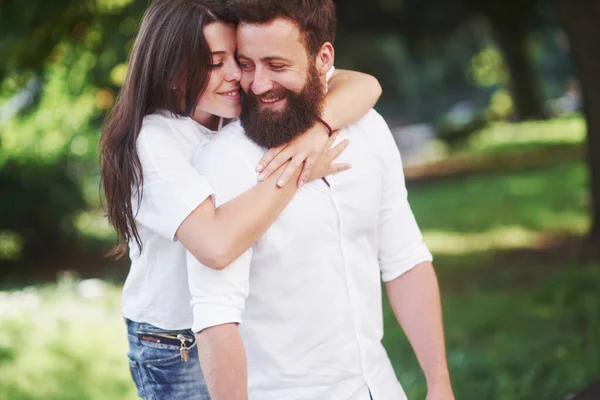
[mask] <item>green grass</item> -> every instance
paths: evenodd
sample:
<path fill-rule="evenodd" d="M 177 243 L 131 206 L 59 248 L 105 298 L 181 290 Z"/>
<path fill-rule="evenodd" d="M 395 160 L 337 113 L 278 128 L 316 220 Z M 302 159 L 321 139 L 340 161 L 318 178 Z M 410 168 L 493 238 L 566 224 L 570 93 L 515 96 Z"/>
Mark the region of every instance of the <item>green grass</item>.
<path fill-rule="evenodd" d="M 531 121 L 518 123 L 500 122 L 494 123 L 471 136 L 466 143 L 456 149 L 457 154 L 471 154 L 475 155 L 512 152 L 539 151 L 549 147 L 581 145 L 584 141 L 586 129 L 585 121 L 578 113 L 570 116 L 538 121 Z"/>
<path fill-rule="evenodd" d="M 457 400 L 493 399 L 506 400 L 535 399 L 562 400 L 600 375 L 600 304 L 597 293 L 600 282 L 600 264 L 579 264 L 569 253 L 570 240 L 585 231 L 589 223 L 587 216 L 586 171 L 582 162 L 526 171 L 481 175 L 414 186 L 409 189 L 412 206 L 428 243 L 434 251 L 442 289 L 449 362 Z M 127 367 L 125 330 L 120 315 L 119 286 L 105 284 L 94 294 L 94 282 L 81 283 L 66 276 L 57 283 L 28 288 L 24 290 L 0 292 L 0 399 L 131 399 L 136 397 Z M 425 382 L 414 356 L 389 307 L 384 302 L 386 323 L 385 345 L 410 399 L 423 399 L 426 392 Z"/>
<path fill-rule="evenodd" d="M 539 274 L 534 282 L 515 287 L 511 285 L 482 289 L 476 286 L 466 288 L 458 292 L 445 292 L 443 301 L 450 371 L 457 399 L 490 399 L 507 400 L 534 399 L 561 400 L 597 379 L 600 372 L 600 339 L 597 334 L 600 330 L 600 303 L 596 291 L 600 284 L 600 266 L 567 265 L 560 269 Z M 415 358 L 402 332 L 398 328 L 391 311 L 386 306 L 386 333 L 384 343 L 410 399 L 424 398 L 426 385 Z"/>
<path fill-rule="evenodd" d="M 57 284 L 42 285 L 12 292 L 0 292 L 0 399 L 21 400 L 100 400 L 135 399 L 135 391 L 129 376 L 126 354 L 127 350 L 124 325 L 120 315 L 120 288 L 102 282 L 88 281 L 81 283 L 65 275 Z M 100 297 L 88 298 L 95 295 Z"/>
<path fill-rule="evenodd" d="M 584 146 L 586 133 L 586 122 L 580 114 L 572 114 L 572 115 L 544 120 L 539 120 L 515 123 L 503 121 L 499 122 L 494 122 L 472 133 L 467 137 L 454 143 L 449 144 L 440 139 L 434 140 L 421 151 L 422 162 L 459 161 L 466 163 L 475 160 L 493 164 L 496 160 L 508 157 L 516 158 L 534 155 L 537 159 L 549 151 L 560 152 L 564 158 L 570 154 L 580 152 Z M 551 164 L 551 159 L 546 162 Z"/>
<path fill-rule="evenodd" d="M 582 233 L 587 229 L 589 221 L 587 215 L 588 195 L 586 189 L 587 171 L 583 163 L 558 164 L 546 168 L 507 173 L 492 174 L 449 180 L 434 185 L 409 187 L 409 199 L 420 226 L 424 233 L 431 232 L 450 232 L 462 234 L 476 233 L 483 234 L 492 230 L 516 227 L 537 232 L 557 232 Z"/>
<path fill-rule="evenodd" d="M 600 373 L 600 302 L 596 293 L 600 283 L 600 264 L 580 265 L 569 252 L 574 247 L 560 240 L 552 242 L 551 237 L 569 237 L 583 233 L 589 225 L 587 214 L 586 170 L 581 162 L 511 173 L 483 175 L 445 181 L 434 185 L 413 187 L 409 192 L 412 206 L 428 243 L 436 255 L 436 264 L 442 289 L 449 362 L 457 399 L 561 399 L 597 379 Z M 401 380 L 410 398 L 423 398 L 426 392 L 425 382 L 414 356 L 390 309 L 386 306 L 386 334 L 384 341 Z"/>

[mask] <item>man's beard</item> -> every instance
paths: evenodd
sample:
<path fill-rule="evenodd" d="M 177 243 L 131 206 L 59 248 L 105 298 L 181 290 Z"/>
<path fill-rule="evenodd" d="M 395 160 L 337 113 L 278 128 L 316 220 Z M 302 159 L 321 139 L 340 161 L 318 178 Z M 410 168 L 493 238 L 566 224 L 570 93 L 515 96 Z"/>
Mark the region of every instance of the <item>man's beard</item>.
<path fill-rule="evenodd" d="M 242 108 L 240 119 L 246 134 L 249 138 L 262 147 L 271 148 L 287 143 L 313 126 L 315 122 L 321 115 L 325 92 L 317 71 L 314 65 L 309 71 L 307 82 L 299 94 L 282 87 L 277 88 L 258 96 L 251 92 L 242 94 Z M 285 108 L 279 111 L 264 109 L 260 106 L 260 98 L 285 98 Z"/>

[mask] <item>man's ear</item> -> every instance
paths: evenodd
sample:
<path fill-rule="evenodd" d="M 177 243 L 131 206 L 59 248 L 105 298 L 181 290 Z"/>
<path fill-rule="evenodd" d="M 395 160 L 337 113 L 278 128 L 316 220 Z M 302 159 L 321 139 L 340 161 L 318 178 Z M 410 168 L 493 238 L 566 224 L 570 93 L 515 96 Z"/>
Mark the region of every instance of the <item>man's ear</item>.
<path fill-rule="evenodd" d="M 325 42 L 320 49 L 317 54 L 317 64 L 316 62 L 317 69 L 320 75 L 326 75 L 334 64 L 334 50 L 333 45 L 329 42 Z"/>

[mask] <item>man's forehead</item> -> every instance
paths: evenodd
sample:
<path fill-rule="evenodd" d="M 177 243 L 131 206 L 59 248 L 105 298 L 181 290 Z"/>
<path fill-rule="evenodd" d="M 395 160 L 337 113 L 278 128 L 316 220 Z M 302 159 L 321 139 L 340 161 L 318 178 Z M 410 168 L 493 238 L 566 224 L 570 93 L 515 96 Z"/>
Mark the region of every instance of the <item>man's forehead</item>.
<path fill-rule="evenodd" d="M 296 45 L 302 46 L 300 31 L 295 23 L 289 20 L 282 18 L 278 18 L 265 24 L 261 24 L 239 23 L 237 30 L 237 35 L 238 47 L 241 55 L 251 56 L 243 53 L 251 51 L 253 53 L 266 53 L 275 51 L 280 54 L 286 54 L 291 51 L 297 51 Z"/>

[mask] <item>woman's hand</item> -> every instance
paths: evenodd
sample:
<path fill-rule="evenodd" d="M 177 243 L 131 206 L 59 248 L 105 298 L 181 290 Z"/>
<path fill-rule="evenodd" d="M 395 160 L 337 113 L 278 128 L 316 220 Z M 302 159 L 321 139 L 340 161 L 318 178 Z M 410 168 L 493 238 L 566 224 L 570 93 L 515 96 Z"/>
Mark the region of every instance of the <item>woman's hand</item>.
<path fill-rule="evenodd" d="M 328 130 L 321 123 L 316 123 L 313 127 L 287 144 L 269 150 L 259 162 L 257 169 L 260 173 L 259 180 L 264 180 L 286 162 L 291 161 L 277 181 L 277 185 L 283 187 L 299 168 L 303 168 L 298 181 L 299 186 L 309 181 L 349 169 L 350 164 L 334 164 L 333 162 L 348 145 L 347 139 L 331 149 L 335 140 L 336 134 L 328 139 Z M 318 171 L 313 172 L 318 163 Z"/>
<path fill-rule="evenodd" d="M 348 139 L 343 140 L 334 147 L 332 147 L 337 137 L 338 132 L 335 132 L 329 139 L 326 144 L 325 148 L 314 165 L 307 181 L 312 181 L 318 179 L 324 178 L 329 175 L 347 170 L 351 168 L 351 165 L 347 163 L 332 163 L 346 148 L 350 144 Z"/>

